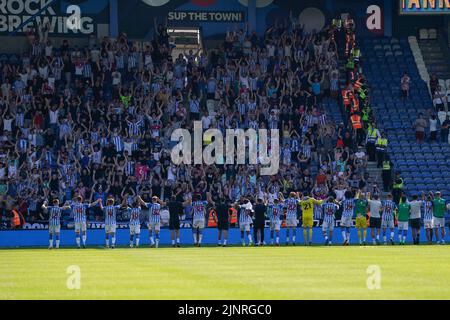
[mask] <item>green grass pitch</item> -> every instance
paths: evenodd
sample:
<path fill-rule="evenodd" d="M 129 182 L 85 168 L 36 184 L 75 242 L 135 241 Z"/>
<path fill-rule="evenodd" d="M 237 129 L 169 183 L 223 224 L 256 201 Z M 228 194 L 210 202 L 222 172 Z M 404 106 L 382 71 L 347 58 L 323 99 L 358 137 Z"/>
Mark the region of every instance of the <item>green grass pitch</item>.
<path fill-rule="evenodd" d="M 49 250 L 45 249 L 10 249 L 0 250 L 0 299 L 283 299 L 450 299 L 450 249 L 446 246 L 422 246 L 339 247 L 240 247 L 166 248 L 152 249 L 148 248 L 132 249 L 127 248 L 105 249 L 98 248 Z M 67 284 L 68 277 L 67 268 L 72 265 L 80 267 L 80 289 L 68 289 Z M 380 288 L 369 290 L 367 283 L 370 276 L 366 269 L 371 265 L 379 266 L 380 273 Z"/>

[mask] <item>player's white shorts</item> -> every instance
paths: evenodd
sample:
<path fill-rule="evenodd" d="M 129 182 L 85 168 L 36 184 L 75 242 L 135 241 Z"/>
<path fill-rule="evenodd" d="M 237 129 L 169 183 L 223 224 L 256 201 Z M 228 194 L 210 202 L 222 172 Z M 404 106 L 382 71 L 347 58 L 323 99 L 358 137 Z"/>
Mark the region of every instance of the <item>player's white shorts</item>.
<path fill-rule="evenodd" d="M 205 220 L 203 219 L 196 219 L 198 220 L 193 220 L 193 228 L 196 229 L 198 228 L 201 229 L 205 228 Z"/>
<path fill-rule="evenodd" d="M 140 225 L 131 225 L 129 226 L 130 230 L 130 235 L 139 235 L 140 233 Z"/>
<path fill-rule="evenodd" d="M 161 226 L 160 222 L 149 222 L 148 226 L 149 230 L 156 231 L 160 231 L 160 226 Z"/>
<path fill-rule="evenodd" d="M 250 223 L 240 223 L 239 225 L 241 233 L 243 231 L 250 232 Z"/>
<path fill-rule="evenodd" d="M 433 217 L 433 224 L 434 228 L 443 227 L 445 227 L 445 218 L 443 218 Z"/>
<path fill-rule="evenodd" d="M 424 220 L 424 228 L 426 229 L 430 229 L 434 228 L 433 220 L 432 219 L 430 220 Z"/>
<path fill-rule="evenodd" d="M 281 221 L 279 220 L 274 220 L 276 221 L 271 221 L 270 224 L 270 228 L 271 230 L 275 230 L 279 231 L 281 227 Z"/>
<path fill-rule="evenodd" d="M 381 227 L 383 228 L 387 228 L 394 229 L 395 225 L 394 226 L 394 221 L 392 220 L 388 221 L 384 220 L 382 220 Z"/>
<path fill-rule="evenodd" d="M 352 217 L 350 216 L 346 217 L 342 217 L 340 222 L 340 226 L 343 227 L 352 227 L 353 225 Z"/>
<path fill-rule="evenodd" d="M 83 232 L 84 232 L 88 229 L 87 228 L 86 222 L 75 222 L 75 231 L 78 232 L 81 230 Z"/>
<path fill-rule="evenodd" d="M 298 220 L 296 218 L 292 218 L 290 219 L 286 219 L 286 227 L 297 227 L 298 224 Z"/>
<path fill-rule="evenodd" d="M 322 226 L 322 230 L 325 231 L 333 231 L 334 229 L 335 222 L 334 221 L 330 222 L 326 221 L 323 221 Z"/>
<path fill-rule="evenodd" d="M 409 228 L 409 224 L 408 221 L 398 221 L 398 228 L 399 232 L 401 230 L 406 230 L 406 232 Z"/>
<path fill-rule="evenodd" d="M 52 225 L 50 226 L 49 227 L 49 233 L 52 234 L 56 233 L 60 233 L 60 225 Z"/>
<path fill-rule="evenodd" d="M 115 224 L 111 224 L 109 225 L 105 225 L 105 232 L 108 233 L 115 233 L 116 231 L 116 226 Z"/>

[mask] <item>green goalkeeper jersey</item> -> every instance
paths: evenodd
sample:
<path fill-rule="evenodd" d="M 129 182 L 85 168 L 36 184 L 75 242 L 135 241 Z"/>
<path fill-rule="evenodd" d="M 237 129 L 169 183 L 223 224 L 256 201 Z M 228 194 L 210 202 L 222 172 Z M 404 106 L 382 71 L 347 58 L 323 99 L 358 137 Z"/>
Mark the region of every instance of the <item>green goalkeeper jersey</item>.
<path fill-rule="evenodd" d="M 439 218 L 444 218 L 445 214 L 445 199 L 441 198 L 437 198 L 433 200 L 433 216 Z"/>
<path fill-rule="evenodd" d="M 398 218 L 397 216 L 398 221 L 400 221 L 405 222 L 409 220 L 410 214 L 410 207 L 409 203 L 400 203 L 398 209 Z"/>
<path fill-rule="evenodd" d="M 365 199 L 357 199 L 355 205 L 355 210 L 356 216 L 360 215 L 364 215 L 364 217 L 367 213 L 367 209 L 368 201 Z"/>

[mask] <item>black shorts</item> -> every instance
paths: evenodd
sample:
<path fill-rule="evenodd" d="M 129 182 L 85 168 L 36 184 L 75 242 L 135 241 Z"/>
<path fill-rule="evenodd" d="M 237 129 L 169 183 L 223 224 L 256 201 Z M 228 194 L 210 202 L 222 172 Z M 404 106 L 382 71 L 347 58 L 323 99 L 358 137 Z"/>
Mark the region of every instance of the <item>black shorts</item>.
<path fill-rule="evenodd" d="M 410 219 L 410 224 L 411 228 L 418 229 L 420 229 L 421 225 L 421 221 L 420 218 L 416 218 L 414 219 Z"/>
<path fill-rule="evenodd" d="M 229 228 L 229 222 L 227 221 L 218 221 L 218 230 L 228 230 Z"/>
<path fill-rule="evenodd" d="M 180 224 L 179 220 L 172 221 L 174 220 L 170 219 L 169 222 L 169 230 L 179 230 L 180 228 Z"/>
<path fill-rule="evenodd" d="M 370 218 L 370 219 L 369 223 L 371 228 L 379 228 L 377 229 L 381 228 L 381 218 L 371 217 Z"/>

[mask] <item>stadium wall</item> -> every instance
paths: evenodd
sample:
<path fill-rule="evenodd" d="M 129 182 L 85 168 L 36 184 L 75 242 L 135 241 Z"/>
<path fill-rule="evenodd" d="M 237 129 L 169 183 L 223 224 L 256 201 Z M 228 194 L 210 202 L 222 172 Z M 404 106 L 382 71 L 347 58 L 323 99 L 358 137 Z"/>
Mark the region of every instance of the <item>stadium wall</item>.
<path fill-rule="evenodd" d="M 14 231 L 0 231 L 0 247 L 7 248 L 30 247 L 44 247 L 48 246 L 48 242 L 49 234 L 47 230 L 18 230 Z M 87 239 L 88 246 L 103 246 L 105 242 L 105 234 L 104 230 L 97 229 L 95 230 L 88 230 Z M 61 230 L 61 246 L 67 246 L 72 247 L 76 246 L 74 230 Z M 217 237 L 218 233 L 217 229 L 209 228 L 204 230 L 202 243 L 213 245 L 217 244 Z M 117 246 L 125 246 L 129 244 L 129 229 L 117 229 Z M 180 235 L 181 243 L 193 245 L 192 233 L 191 229 L 180 229 Z M 231 245 L 240 244 L 240 231 L 236 228 L 229 229 L 229 238 L 228 243 Z M 160 236 L 160 245 L 170 245 L 170 231 L 162 228 Z M 322 233 L 321 228 L 314 228 L 313 237 L 313 243 L 318 244 L 322 244 L 324 240 Z M 149 241 L 149 236 L 147 228 L 141 231 L 141 244 L 148 245 Z M 338 227 L 333 238 L 333 244 L 338 244 L 342 243 L 342 235 Z M 354 244 L 357 240 L 357 232 L 355 228 L 351 229 L 351 239 Z M 302 229 L 297 229 L 297 244 L 303 241 Z M 282 246 L 286 238 L 286 231 L 282 229 L 280 239 Z M 266 227 L 265 232 L 265 238 L 266 242 L 270 242 L 270 231 Z M 421 233 L 421 242 L 426 241 L 425 232 L 422 228 Z M 407 241 L 412 243 L 411 232 L 409 233 Z M 368 231 L 368 244 L 371 239 Z"/>

